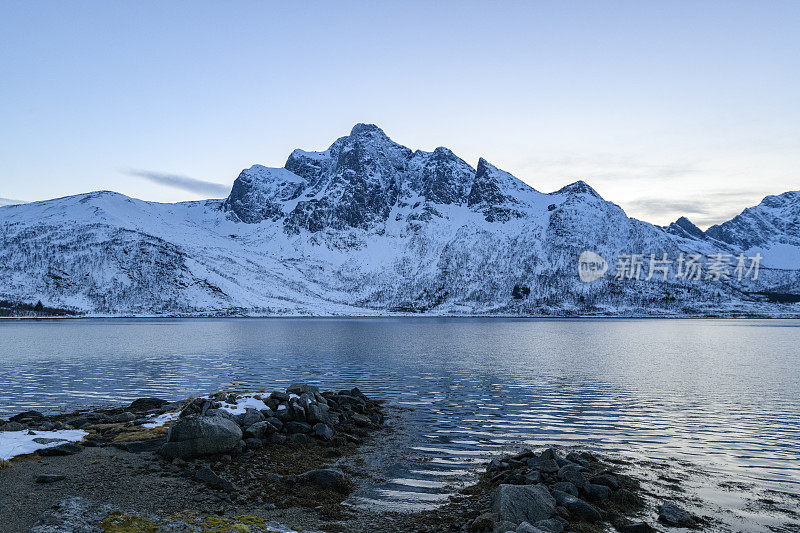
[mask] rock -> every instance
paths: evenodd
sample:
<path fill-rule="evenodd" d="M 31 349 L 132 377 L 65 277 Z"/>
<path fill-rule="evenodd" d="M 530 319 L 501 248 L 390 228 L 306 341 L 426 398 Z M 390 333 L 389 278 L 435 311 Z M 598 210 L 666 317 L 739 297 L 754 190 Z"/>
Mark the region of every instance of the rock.
<path fill-rule="evenodd" d="M 231 420 L 236 421 L 236 419 L 234 415 L 228 411 L 224 409 L 218 408 L 210 408 L 205 411 L 205 416 L 209 417 L 214 416 L 219 416 L 225 418 L 227 418 Z"/>
<path fill-rule="evenodd" d="M 542 520 L 535 523 L 534 526 L 545 532 L 550 533 L 562 533 L 564 529 L 565 525 L 565 520 L 558 518 L 550 518 L 552 519 Z"/>
<path fill-rule="evenodd" d="M 493 529 L 493 533 L 513 533 L 517 525 L 512 522 L 503 520 L 497 523 L 496 523 Z"/>
<path fill-rule="evenodd" d="M 468 531 L 472 533 L 480 533 L 489 531 L 493 531 L 495 523 L 499 522 L 499 517 L 494 513 L 488 512 L 480 515 L 471 522 L 469 526 Z"/>
<path fill-rule="evenodd" d="M 351 416 L 353 422 L 356 426 L 363 427 L 367 427 L 372 423 L 368 417 L 358 413 L 353 413 Z"/>
<path fill-rule="evenodd" d="M 517 533 L 546 533 L 539 528 L 534 526 L 528 522 L 522 522 L 514 531 Z"/>
<path fill-rule="evenodd" d="M 177 420 L 170 428 L 167 435 L 167 442 L 161 447 L 161 453 L 168 459 L 195 457 L 209 454 L 230 452 L 238 448 L 242 435 L 242 431 L 236 423 L 229 419 L 217 416 L 207 417 L 194 416 Z"/>
<path fill-rule="evenodd" d="M 528 471 L 525 477 L 525 484 L 536 484 L 541 482 L 541 475 L 539 471 L 534 469 Z"/>
<path fill-rule="evenodd" d="M 8 422 L 0 427 L 0 432 L 11 431 L 22 431 L 26 429 L 26 427 L 24 424 L 17 422 Z"/>
<path fill-rule="evenodd" d="M 320 422 L 327 423 L 331 419 L 327 413 L 327 409 L 322 406 L 312 404 L 307 407 L 307 418 L 309 422 L 314 423 Z"/>
<path fill-rule="evenodd" d="M 333 468 L 325 468 L 327 469 L 312 470 L 299 475 L 298 480 L 304 483 L 312 483 L 326 490 L 334 490 L 341 493 L 348 493 L 352 487 L 352 483 L 341 470 Z"/>
<path fill-rule="evenodd" d="M 616 490 L 619 489 L 620 485 L 618 477 L 613 474 L 609 473 L 605 473 L 595 476 L 590 479 L 590 483 L 594 484 L 603 485 L 608 487 L 612 490 Z"/>
<path fill-rule="evenodd" d="M 539 461 L 538 465 L 538 469 L 543 473 L 554 474 L 558 472 L 560 468 L 558 464 L 555 459 L 549 458 L 544 458 Z"/>
<path fill-rule="evenodd" d="M 295 433 L 287 436 L 287 441 L 291 444 L 296 445 L 300 445 L 307 444 L 309 440 L 308 435 L 301 433 Z"/>
<path fill-rule="evenodd" d="M 287 442 L 287 436 L 280 433 L 275 433 L 271 435 L 270 434 L 269 441 L 270 443 L 279 445 L 284 444 Z"/>
<path fill-rule="evenodd" d="M 82 451 L 84 447 L 79 444 L 74 442 L 67 442 L 51 447 L 38 450 L 39 455 L 46 456 L 60 456 L 73 455 Z"/>
<path fill-rule="evenodd" d="M 588 503 L 580 499 L 565 492 L 554 490 L 552 494 L 557 504 L 566 508 L 569 512 L 571 516 L 579 520 L 590 522 L 595 522 L 600 521 L 602 517 L 597 509 Z"/>
<path fill-rule="evenodd" d="M 298 433 L 311 433 L 312 428 L 307 422 L 290 421 L 285 424 L 286 429 L 287 433 L 291 434 Z"/>
<path fill-rule="evenodd" d="M 498 515 L 501 520 L 507 520 L 517 524 L 523 521 L 534 522 L 550 518 L 554 513 L 556 501 L 554 499 L 543 485 L 515 485 L 501 484 L 494 493 L 492 511 Z"/>
<path fill-rule="evenodd" d="M 671 502 L 666 502 L 659 507 L 659 519 L 661 522 L 671 526 L 691 528 L 696 526 L 697 524 L 696 520 L 690 513 Z"/>
<path fill-rule="evenodd" d="M 272 425 L 275 429 L 279 431 L 282 430 L 283 426 L 284 425 L 282 421 L 275 417 L 271 417 L 266 419 L 266 423 L 267 422 Z"/>
<path fill-rule="evenodd" d="M 313 432 L 314 436 L 323 440 L 328 441 L 332 439 L 334 432 L 330 427 L 323 423 L 316 423 L 313 428 Z"/>
<path fill-rule="evenodd" d="M 159 450 L 164 443 L 164 438 L 154 438 L 156 439 L 151 439 L 136 441 L 119 442 L 113 443 L 113 446 L 119 449 L 132 453 L 155 452 Z"/>
<path fill-rule="evenodd" d="M 566 460 L 572 463 L 579 465 L 583 467 L 590 467 L 590 462 L 585 458 L 579 454 L 574 452 L 571 452 L 566 455 Z"/>
<path fill-rule="evenodd" d="M 319 387 L 303 383 L 295 383 L 286 389 L 286 394 L 292 394 L 301 395 L 305 393 L 309 393 L 313 394 L 314 392 L 319 393 Z"/>
<path fill-rule="evenodd" d="M 52 483 L 66 479 L 66 475 L 62 474 L 40 474 L 35 476 L 34 480 L 36 483 L 47 484 Z"/>
<path fill-rule="evenodd" d="M 37 411 L 32 410 L 30 411 L 25 411 L 11 417 L 9 419 L 10 422 L 30 422 L 43 420 L 45 418 L 43 414 Z"/>
<path fill-rule="evenodd" d="M 236 489 L 235 485 L 229 481 L 219 476 L 206 466 L 197 469 L 194 474 L 195 478 L 204 483 L 210 487 L 229 493 L 234 492 Z"/>
<path fill-rule="evenodd" d="M 262 421 L 255 423 L 247 428 L 244 433 L 245 437 L 263 439 L 276 432 L 277 430 L 273 425 L 266 421 Z"/>
<path fill-rule="evenodd" d="M 558 482 L 553 485 L 553 489 L 568 493 L 573 496 L 578 497 L 579 493 L 577 488 L 574 484 L 570 482 L 566 482 L 562 481 L 563 482 Z"/>
<path fill-rule="evenodd" d="M 657 531 L 655 529 L 645 522 L 633 522 L 635 523 L 630 523 L 618 525 L 617 528 L 621 533 L 654 533 Z"/>
<path fill-rule="evenodd" d="M 292 402 L 289 406 L 289 411 L 291 419 L 295 421 L 301 422 L 305 422 L 307 418 L 306 412 L 305 408 L 296 402 Z"/>
<path fill-rule="evenodd" d="M 265 419 L 264 415 L 260 411 L 251 408 L 247 408 L 245 413 L 236 417 L 237 421 L 242 428 L 247 428 L 259 422 L 263 422 Z"/>
<path fill-rule="evenodd" d="M 44 445 L 59 442 L 69 442 L 65 439 L 61 438 L 44 438 L 38 437 L 31 440 L 33 441 L 33 442 Z"/>
<path fill-rule="evenodd" d="M 282 403 L 288 402 L 290 398 L 289 394 L 283 392 L 277 391 L 270 393 L 269 399 L 276 400 L 279 404 Z"/>
<path fill-rule="evenodd" d="M 114 415 L 110 415 L 107 420 L 111 423 L 121 423 L 130 422 L 136 419 L 136 415 L 131 412 L 125 412 Z"/>
<path fill-rule="evenodd" d="M 149 398 L 145 397 L 134 400 L 128 407 L 129 411 L 137 412 L 148 411 L 158 409 L 170 403 L 165 400 L 157 398 Z"/>
<path fill-rule="evenodd" d="M 560 481 L 570 482 L 571 483 L 580 490 L 585 488 L 589 484 L 579 469 L 578 465 L 567 465 L 559 468 L 557 476 Z"/>
<path fill-rule="evenodd" d="M 247 448 L 247 449 L 252 450 L 260 448 L 263 446 L 263 442 L 261 439 L 257 438 L 248 438 L 246 439 L 245 440 L 245 444 Z"/>
<path fill-rule="evenodd" d="M 601 501 L 609 499 L 611 496 L 612 492 L 610 488 L 604 485 L 594 484 L 590 483 L 584 488 L 584 492 L 587 498 L 591 501 Z"/>

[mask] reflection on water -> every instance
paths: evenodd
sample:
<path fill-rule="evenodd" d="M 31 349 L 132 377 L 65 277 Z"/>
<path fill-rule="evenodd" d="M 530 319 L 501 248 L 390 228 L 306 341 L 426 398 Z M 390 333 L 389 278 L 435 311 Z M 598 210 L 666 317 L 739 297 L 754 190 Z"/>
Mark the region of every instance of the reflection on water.
<path fill-rule="evenodd" d="M 642 458 L 686 458 L 706 469 L 765 487 L 799 492 L 800 475 L 800 321 L 718 320 L 557 320 L 401 318 L 395 319 L 256 319 L 0 321 L 0 415 L 6 416 L 24 409 L 70 409 L 81 406 L 132 400 L 143 395 L 175 398 L 222 389 L 272 389 L 300 380 L 317 382 L 326 389 L 358 386 L 364 391 L 414 409 L 408 416 L 416 453 L 426 457 L 424 464 L 400 465 L 374 499 L 395 504 L 441 501 L 454 481 L 475 470 L 476 459 L 518 443 L 584 444 L 612 451 L 635 450 Z"/>

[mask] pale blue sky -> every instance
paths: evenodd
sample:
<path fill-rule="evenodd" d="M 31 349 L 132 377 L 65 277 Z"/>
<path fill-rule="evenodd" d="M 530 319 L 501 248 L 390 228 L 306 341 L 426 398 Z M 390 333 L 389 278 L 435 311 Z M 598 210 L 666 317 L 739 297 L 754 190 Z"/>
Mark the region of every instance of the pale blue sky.
<path fill-rule="evenodd" d="M 444 144 L 474 166 L 480 155 L 546 193 L 581 177 L 633 216 L 662 224 L 684 213 L 703 226 L 727 218 L 766 195 L 800 188 L 800 2 L 391 2 L 371 3 L 171 2 L 49 2 L 1 0 L 0 5 L 0 198 L 36 200 L 106 188 L 146 200 L 173 201 L 215 196 L 207 186 L 198 194 L 182 179 L 159 180 L 158 175 L 175 175 L 230 186 L 240 170 L 255 163 L 281 167 L 292 148 L 323 149 L 358 122 L 378 123 L 395 141 L 427 151 Z"/>

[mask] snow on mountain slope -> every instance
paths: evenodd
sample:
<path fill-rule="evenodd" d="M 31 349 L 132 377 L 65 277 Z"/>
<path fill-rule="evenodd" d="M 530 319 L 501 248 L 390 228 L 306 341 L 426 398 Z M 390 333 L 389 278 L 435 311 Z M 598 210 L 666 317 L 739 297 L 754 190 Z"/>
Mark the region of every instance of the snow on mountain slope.
<path fill-rule="evenodd" d="M 798 270 L 765 269 L 756 282 L 615 279 L 619 254 L 677 258 L 681 253 L 730 253 L 795 245 L 796 225 L 780 222 L 797 210 L 798 198 L 789 196 L 762 208 L 748 218 L 703 234 L 683 218 L 666 229 L 629 218 L 620 207 L 603 199 L 582 180 L 546 195 L 481 159 L 474 169 L 446 148 L 415 152 L 394 142 L 376 126 L 359 124 L 323 152 L 293 151 L 283 169 L 254 165 L 238 175 L 228 199 L 166 204 L 141 201 L 108 191 L 0 208 L 0 299 L 71 308 L 94 315 L 213 314 L 278 314 L 351 315 L 420 312 L 443 314 L 749 314 L 780 315 L 799 312 L 796 304 L 773 304 L 754 293 L 767 291 L 800 292 Z M 577 257 L 588 249 L 608 260 L 608 274 L 593 283 L 581 283 L 577 273 Z M 761 233 L 757 241 L 743 240 L 754 224 Z"/>

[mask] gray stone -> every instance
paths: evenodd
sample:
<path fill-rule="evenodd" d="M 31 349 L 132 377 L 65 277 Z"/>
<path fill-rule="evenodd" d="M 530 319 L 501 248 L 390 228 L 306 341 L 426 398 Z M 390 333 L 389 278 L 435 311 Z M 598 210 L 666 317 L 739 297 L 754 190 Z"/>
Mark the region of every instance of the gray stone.
<path fill-rule="evenodd" d="M 22 431 L 26 429 L 26 427 L 24 424 L 17 422 L 8 422 L 0 427 L 0 432 L 11 431 Z"/>
<path fill-rule="evenodd" d="M 353 413 L 351 416 L 353 423 L 357 426 L 363 427 L 370 426 L 371 422 L 369 418 L 361 414 L 357 413 Z"/>
<path fill-rule="evenodd" d="M 544 458 L 539 461 L 538 466 L 539 470 L 544 473 L 549 473 L 553 474 L 558 472 L 559 468 L 558 464 L 555 459 L 549 458 Z"/>
<path fill-rule="evenodd" d="M 140 398 L 133 401 L 128 407 L 129 411 L 139 412 L 148 411 L 158 409 L 168 404 L 169 402 L 165 400 L 157 398 Z"/>
<path fill-rule="evenodd" d="M 247 448 L 251 450 L 260 448 L 263 446 L 263 442 L 261 439 L 257 438 L 248 438 L 244 440 L 247 447 Z"/>
<path fill-rule="evenodd" d="M 83 446 L 74 442 L 67 442 L 51 447 L 38 450 L 39 455 L 46 456 L 61 456 L 77 454 L 83 450 Z"/>
<path fill-rule="evenodd" d="M 632 523 L 622 524 L 616 527 L 622 533 L 654 533 L 657 531 L 655 529 L 645 522 L 636 522 Z"/>
<path fill-rule="evenodd" d="M 516 524 L 512 522 L 505 520 L 501 520 L 494 525 L 493 532 L 496 533 L 514 533 L 515 527 L 516 529 Z"/>
<path fill-rule="evenodd" d="M 308 435 L 301 433 L 295 433 L 288 436 L 287 440 L 290 444 L 297 445 L 307 444 L 309 440 Z"/>
<path fill-rule="evenodd" d="M 27 422 L 36 421 L 44 419 L 44 415 L 40 412 L 31 410 L 32 411 L 25 411 L 11 417 L 9 419 L 10 422 Z"/>
<path fill-rule="evenodd" d="M 286 429 L 287 433 L 291 434 L 298 433 L 311 433 L 312 428 L 307 422 L 290 421 L 285 424 Z"/>
<path fill-rule="evenodd" d="M 690 513 L 671 502 L 666 502 L 659 507 L 659 520 L 668 525 L 676 527 L 685 527 L 690 528 L 696 526 L 696 520 Z"/>
<path fill-rule="evenodd" d="M 535 523 L 534 526 L 548 533 L 562 533 L 564 529 L 564 524 L 560 518 L 550 518 L 552 519 L 542 520 Z"/>
<path fill-rule="evenodd" d="M 118 442 L 113 444 L 114 447 L 132 453 L 157 452 L 164 443 L 164 438 L 155 438 L 146 440 L 134 441 Z"/>
<path fill-rule="evenodd" d="M 270 434 L 269 441 L 270 443 L 275 444 L 285 444 L 287 440 L 287 436 L 280 433 L 275 433 L 271 435 Z"/>
<path fill-rule="evenodd" d="M 594 484 L 589 483 L 583 490 L 587 498 L 591 501 L 600 501 L 610 499 L 612 492 L 610 488 L 604 485 Z"/>
<path fill-rule="evenodd" d="M 541 482 L 541 474 L 537 469 L 532 469 L 527 472 L 525 479 L 525 484 L 536 484 Z"/>
<path fill-rule="evenodd" d="M 577 487 L 571 482 L 566 482 L 562 481 L 563 482 L 558 482 L 553 485 L 553 489 L 565 492 L 578 498 L 579 494 Z"/>
<path fill-rule="evenodd" d="M 275 417 L 271 417 L 266 419 L 266 423 L 267 422 L 273 426 L 276 430 L 280 431 L 283 427 L 283 425 L 284 425 L 282 421 Z"/>
<path fill-rule="evenodd" d="M 250 425 L 245 431 L 243 436 L 251 438 L 263 439 L 276 432 L 277 430 L 273 425 L 266 421 L 261 421 Z"/>
<path fill-rule="evenodd" d="M 292 420 L 301 422 L 305 422 L 307 418 L 306 412 L 305 408 L 296 402 L 291 402 L 289 408 L 290 414 Z"/>
<path fill-rule="evenodd" d="M 249 427 L 256 423 L 264 421 L 265 419 L 264 415 L 260 411 L 251 408 L 247 408 L 245 413 L 241 415 L 241 419 L 236 421 L 240 423 L 238 424 L 245 428 Z"/>
<path fill-rule="evenodd" d="M 603 485 L 608 487 L 612 490 L 617 490 L 620 485 L 618 477 L 613 474 L 609 473 L 604 473 L 599 475 L 595 476 L 590 479 L 590 482 L 594 484 Z"/>
<path fill-rule="evenodd" d="M 545 533 L 541 528 L 536 527 L 528 522 L 523 522 L 515 529 L 515 533 Z"/>
<path fill-rule="evenodd" d="M 352 485 L 350 481 L 341 470 L 333 468 L 325 468 L 327 469 L 312 470 L 299 475 L 298 480 L 304 483 L 312 483 L 324 489 L 337 491 L 343 493 L 348 493 Z"/>
<path fill-rule="evenodd" d="M 121 423 L 130 422 L 136 419 L 136 415 L 131 412 L 123 412 L 118 414 L 109 416 L 109 423 Z"/>
<path fill-rule="evenodd" d="M 236 491 L 235 485 L 229 481 L 219 476 L 208 467 L 201 467 L 196 470 L 194 474 L 195 478 L 204 483 L 210 487 L 229 493 Z"/>
<path fill-rule="evenodd" d="M 569 482 L 579 489 L 584 489 L 589 484 L 579 469 L 578 465 L 568 465 L 561 467 L 558 471 L 558 479 L 561 481 Z"/>
<path fill-rule="evenodd" d="M 62 474 L 40 474 L 35 476 L 35 482 L 45 484 L 52 483 L 66 479 L 66 475 Z"/>
<path fill-rule="evenodd" d="M 238 447 L 242 437 L 242 431 L 234 421 L 220 416 L 204 417 L 195 416 L 177 420 L 169 429 L 166 443 L 161 447 L 161 452 L 167 459 L 194 457 L 210 454 L 231 452 Z"/>
<path fill-rule="evenodd" d="M 588 503 L 563 491 L 554 490 L 552 494 L 555 499 L 557 504 L 567 509 L 571 516 L 583 521 L 592 522 L 596 522 L 601 520 L 601 516 L 598 510 Z"/>
<path fill-rule="evenodd" d="M 515 485 L 501 484 L 495 491 L 493 495 L 493 504 L 492 511 L 498 515 L 501 520 L 507 520 L 517 524 L 523 521 L 535 522 L 549 518 L 553 515 L 556 503 L 554 499 L 543 485 Z"/>
<path fill-rule="evenodd" d="M 301 395 L 304 393 L 309 393 L 320 392 L 318 387 L 316 386 L 303 383 L 295 383 L 286 389 L 286 394 L 292 394 Z"/>
<path fill-rule="evenodd" d="M 314 425 L 313 430 L 314 436 L 323 440 L 328 441 L 333 437 L 334 432 L 330 427 L 323 423 L 318 423 Z"/>

